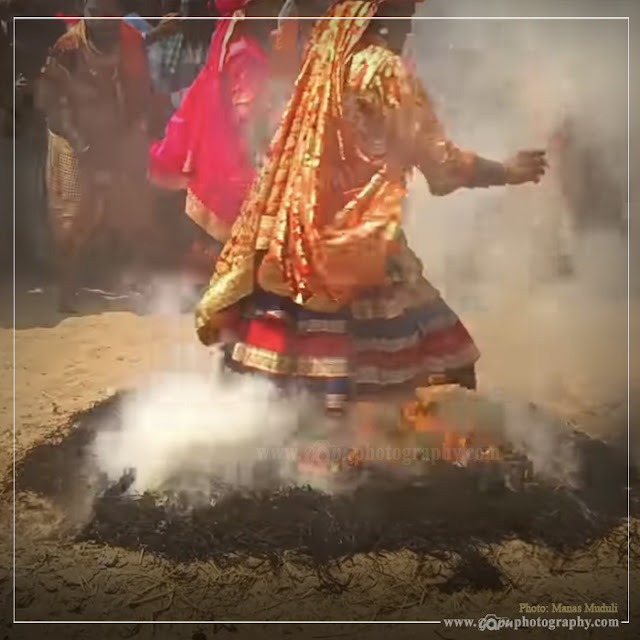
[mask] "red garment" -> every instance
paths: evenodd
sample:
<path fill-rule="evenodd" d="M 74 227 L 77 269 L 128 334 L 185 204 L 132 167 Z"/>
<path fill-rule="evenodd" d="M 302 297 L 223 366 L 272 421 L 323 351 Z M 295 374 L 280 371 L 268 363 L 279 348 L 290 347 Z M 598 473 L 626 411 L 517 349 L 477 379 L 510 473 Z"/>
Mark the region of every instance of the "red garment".
<path fill-rule="evenodd" d="M 247 190 L 256 175 L 249 143 L 244 135 L 246 125 L 251 123 L 255 116 L 255 108 L 266 87 L 269 73 L 267 55 L 255 40 L 234 30 L 236 20 L 225 20 L 219 22 L 213 37 L 206 65 L 188 91 L 180 107 L 169 121 L 164 139 L 153 144 L 150 153 L 150 178 L 155 183 L 166 188 L 187 188 L 208 211 L 222 227 L 230 227 L 238 214 Z M 213 226 L 196 221 L 207 231 Z"/>
<path fill-rule="evenodd" d="M 56 12 L 56 16 L 64 21 L 67 27 L 70 28 L 74 26 L 80 22 L 81 17 L 71 16 L 66 15 L 62 12 Z"/>
<path fill-rule="evenodd" d="M 233 14 L 234 12 L 242 9 L 248 4 L 250 0 L 215 0 L 214 4 L 216 9 L 220 15 L 224 16 Z"/>

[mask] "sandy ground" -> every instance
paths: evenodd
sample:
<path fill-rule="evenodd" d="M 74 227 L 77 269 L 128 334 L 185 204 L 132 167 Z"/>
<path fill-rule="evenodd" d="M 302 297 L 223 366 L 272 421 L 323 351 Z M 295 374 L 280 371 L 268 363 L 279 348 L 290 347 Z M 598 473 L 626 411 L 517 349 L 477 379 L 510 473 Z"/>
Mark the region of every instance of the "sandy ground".
<path fill-rule="evenodd" d="M 350 585 L 339 595 L 322 589 L 318 576 L 293 557 L 277 572 L 253 562 L 228 571 L 205 562 L 179 566 L 144 553 L 68 542 L 55 529 L 61 517 L 55 506 L 34 495 L 18 494 L 17 525 L 16 619 L 20 620 L 126 620 L 130 624 L 98 627 L 60 626 L 53 630 L 62 637 L 148 637 L 205 638 L 234 631 L 205 625 L 172 626 L 159 623 L 172 620 L 377 620 L 385 622 L 467 617 L 477 619 L 489 613 L 516 618 L 520 602 L 618 602 L 622 620 L 627 611 L 626 523 L 596 544 L 569 557 L 516 540 L 484 550 L 512 582 L 503 592 L 442 594 L 433 588 L 442 572 L 437 560 L 401 553 L 378 558 L 358 557 L 349 563 L 330 568 L 336 580 Z M 0 332 L 0 465 L 5 479 L 2 490 L 3 529 L 1 562 L 3 612 L 12 619 L 11 548 L 10 529 L 13 404 L 12 351 L 15 334 L 15 450 L 18 461 L 35 445 L 64 435 L 71 427 L 70 417 L 123 388 L 133 387 L 176 357 L 176 347 L 193 345 L 192 317 L 141 316 L 86 297 L 79 317 L 63 318 L 54 313 L 51 293 L 27 294 L 25 285 L 17 291 L 16 330 L 14 335 L 10 310 L 3 309 Z M 562 386 L 562 392 L 548 400 L 569 417 L 600 416 L 593 423 L 594 435 L 606 435 L 606 423 L 616 430 L 626 416 L 626 389 L 617 395 L 606 393 L 602 384 L 586 375 Z M 529 358 L 543 357 L 527 326 L 496 327 L 494 319 L 477 312 L 467 318 L 479 344 L 500 344 L 500 351 L 487 358 L 479 373 L 492 385 L 522 390 L 523 378 L 505 375 L 504 368 L 524 342 L 530 344 Z M 433 633 L 442 638 L 473 637 L 478 631 L 404 625 L 389 630 L 388 625 L 349 627 L 345 625 L 328 626 L 300 625 L 286 626 L 249 625 L 236 631 L 242 638 L 267 635 L 318 638 L 394 635 L 411 638 Z M 42 627 L 4 625 L 0 638 L 42 638 Z M 594 637 L 636 637 L 639 609 L 632 606 L 632 624 L 607 632 L 598 629 Z M 590 355 L 607 367 L 618 353 L 601 343 Z M 637 584 L 640 566 L 638 548 L 632 545 L 631 585 Z M 626 307 L 612 310 L 625 326 Z M 592 330 L 598 330 L 599 311 L 592 316 Z M 631 531 L 638 531 L 638 521 L 630 522 Z M 10 300 L 6 286 L 1 299 Z M 158 624 L 140 624 L 155 619 Z"/>

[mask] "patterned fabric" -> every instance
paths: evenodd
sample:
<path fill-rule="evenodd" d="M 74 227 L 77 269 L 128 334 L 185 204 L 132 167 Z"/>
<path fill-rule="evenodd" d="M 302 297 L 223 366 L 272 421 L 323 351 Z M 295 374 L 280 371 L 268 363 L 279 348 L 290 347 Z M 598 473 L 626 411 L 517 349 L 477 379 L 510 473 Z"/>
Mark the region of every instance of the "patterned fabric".
<path fill-rule="evenodd" d="M 398 213 L 404 185 L 388 181 L 384 175 L 378 174 L 352 198 L 325 239 L 319 237 L 323 211 L 330 209 L 322 199 L 322 195 L 331 195 L 327 178 L 332 172 L 328 154 L 336 150 L 337 142 L 335 126 L 339 123 L 345 63 L 366 30 L 369 18 L 375 14 L 377 3 L 349 1 L 336 4 L 329 16 L 342 19 L 319 21 L 316 26 L 295 89 L 270 148 L 270 158 L 244 204 L 229 241 L 218 262 L 212 281 L 197 310 L 197 325 L 201 339 L 206 343 L 216 337 L 217 314 L 251 294 L 255 285 L 322 311 L 336 310 L 343 306 L 346 292 L 331 286 L 329 258 L 354 257 L 360 250 L 360 255 L 384 255 L 387 242 L 386 231 L 392 218 Z M 360 261 L 356 264 L 372 266 L 370 278 L 380 274 L 383 269 L 381 260 Z M 256 250 L 268 250 L 257 273 Z M 377 252 L 366 246 L 367 242 L 380 245 Z"/>
<path fill-rule="evenodd" d="M 185 210 L 186 215 L 203 231 L 212 239 L 217 240 L 218 244 L 222 244 L 221 240 L 216 239 L 227 239 L 229 231 L 229 226 L 219 219 L 198 197 L 192 189 L 188 188 L 187 191 Z"/>
<path fill-rule="evenodd" d="M 382 46 L 368 43 L 362 39 L 378 4 L 345 0 L 336 4 L 328 18 L 316 23 L 295 91 L 270 148 L 270 159 L 248 197 L 197 311 L 197 326 L 202 342 L 215 341 L 219 314 L 252 293 L 254 286 L 289 298 L 307 308 L 322 311 L 339 310 L 349 303 L 363 286 L 384 285 L 388 257 L 395 249 L 407 174 L 412 165 L 418 165 L 425 174 L 434 193 L 443 194 L 469 183 L 476 157 L 455 147 L 446 137 L 419 83 L 406 69 L 401 58 Z M 363 135 L 372 142 L 379 137 L 383 143 L 378 155 L 370 156 L 373 146 L 363 144 Z M 359 126 L 354 114 L 365 119 L 365 126 Z"/>
<path fill-rule="evenodd" d="M 152 44 L 147 48 L 147 52 L 153 87 L 156 93 L 172 94 L 186 90 L 191 85 L 206 62 L 208 50 L 208 44 L 204 43 L 194 46 L 187 43 L 182 33 L 176 33 Z M 174 102 L 173 107 L 178 108 L 179 102 Z"/>
<path fill-rule="evenodd" d="M 107 55 L 95 49 L 88 36 L 86 22 L 82 21 L 59 39 L 50 51 L 39 84 L 39 99 L 51 130 L 66 139 L 75 151 L 91 147 L 94 161 L 102 163 L 101 170 L 121 165 L 119 151 L 128 136 L 144 131 L 151 101 L 151 87 L 142 37 L 133 27 L 121 21 L 119 46 Z"/>
<path fill-rule="evenodd" d="M 81 198 L 81 192 L 79 176 L 78 161 L 71 147 L 65 139 L 49 131 L 49 138 L 47 168 L 48 177 L 47 182 L 50 198 L 66 202 L 79 202 Z"/>
<path fill-rule="evenodd" d="M 226 345 L 226 361 L 233 370 L 260 372 L 283 383 L 301 386 L 330 395 L 328 402 L 334 403 L 341 394 L 344 401 L 351 397 L 380 397 L 384 394 L 411 396 L 416 387 L 457 378 L 459 372 L 471 371 L 480 354 L 466 329 L 438 292 L 422 275 L 422 264 L 400 237 L 401 249 L 395 264 L 390 267 L 390 285 L 363 293 L 344 312 L 327 314 L 306 310 L 286 298 L 263 292 L 256 293 L 243 303 L 236 342 Z"/>
<path fill-rule="evenodd" d="M 411 389 L 428 384 L 433 377 L 446 377 L 452 372 L 472 367 L 480 356 L 479 352 L 470 335 L 457 316 L 423 275 L 423 265 L 407 245 L 405 237 L 401 235 L 398 255 L 389 264 L 389 284 L 363 293 L 350 305 L 352 317 L 351 331 L 357 356 L 353 373 L 360 391 L 367 389 L 392 389 L 406 386 Z"/>
<path fill-rule="evenodd" d="M 77 159 L 70 146 L 64 138 L 49 131 L 46 176 L 50 219 L 55 245 L 60 249 L 68 250 L 71 244 L 80 241 L 79 234 L 77 228 L 80 221 L 82 193 Z"/>
<path fill-rule="evenodd" d="M 173 89 L 167 89 L 171 77 L 174 73 L 179 63 L 183 39 L 182 33 L 177 33 L 166 37 L 146 47 L 153 90 L 157 93 L 171 93 Z"/>
<path fill-rule="evenodd" d="M 336 410 L 343 408 L 351 393 L 351 378 L 352 344 L 348 332 L 348 314 L 343 315 L 315 313 L 301 308 L 289 300 L 264 292 L 257 292 L 243 309 L 241 322 L 237 323 L 238 341 L 225 345 L 226 364 L 232 369 L 241 372 L 250 371 L 268 376 L 278 384 L 286 388 L 304 388 L 325 395 L 328 408 Z"/>
<path fill-rule="evenodd" d="M 315 25 L 296 88 L 271 147 L 269 160 L 245 203 L 196 313 L 197 331 L 203 344 L 217 341 L 220 329 L 236 329 L 236 341 L 226 346 L 227 360 L 234 369 L 261 372 L 292 384 L 322 389 L 331 404 L 336 398 L 335 385 L 341 385 L 345 397 L 412 392 L 417 385 L 455 378 L 459 371 L 471 371 L 480 354 L 463 324 L 423 275 L 422 264 L 408 247 L 400 226 L 407 176 L 413 167 L 421 168 L 434 194 L 442 195 L 471 184 L 477 156 L 457 147 L 446 136 L 423 89 L 400 58 L 366 31 L 379 3 L 344 0 L 334 5 L 329 19 Z"/>

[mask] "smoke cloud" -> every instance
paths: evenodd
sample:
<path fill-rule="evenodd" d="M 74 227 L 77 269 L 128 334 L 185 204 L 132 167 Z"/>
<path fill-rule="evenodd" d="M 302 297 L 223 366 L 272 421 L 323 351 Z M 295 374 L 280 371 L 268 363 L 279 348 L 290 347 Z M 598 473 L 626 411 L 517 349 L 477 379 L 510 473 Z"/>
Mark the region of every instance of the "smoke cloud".
<path fill-rule="evenodd" d="M 410 244 L 424 262 L 427 274 L 472 331 L 483 354 L 478 368 L 481 389 L 504 392 L 517 399 L 543 403 L 574 414 L 614 403 L 627 410 L 627 21 L 529 20 L 477 20 L 415 21 L 412 47 L 422 79 L 452 140 L 487 157 L 503 160 L 522 148 L 548 148 L 551 168 L 541 185 L 460 192 L 444 198 L 430 197 L 421 175 L 414 179 L 406 220 Z M 435 1 L 423 5 L 422 15 L 477 15 L 477 3 Z M 530 3 L 492 2 L 481 5 L 486 15 L 532 15 Z M 537 15 L 583 14 L 590 9 L 583 2 L 536 6 Z M 552 143 L 557 132 L 569 132 L 573 139 L 564 156 Z"/>
<path fill-rule="evenodd" d="M 191 361 L 182 356 L 174 371 L 164 372 L 123 402 L 119 430 L 99 432 L 94 445 L 94 457 L 98 470 L 106 475 L 111 482 L 118 482 L 126 472 L 132 471 L 135 479 L 129 490 L 136 493 L 168 491 L 184 491 L 189 499 L 210 498 L 210 478 L 216 477 L 233 486 L 252 486 L 257 448 L 281 447 L 297 428 L 304 404 L 303 399 L 289 396 L 285 400 L 277 388 L 265 380 L 250 376 L 219 376 L 220 364 L 216 358 L 207 358 L 209 376 L 192 366 L 198 358 L 192 353 Z"/>
<path fill-rule="evenodd" d="M 470 328 L 483 354 L 478 368 L 481 393 L 504 400 L 504 432 L 515 445 L 526 452 L 543 475 L 571 485 L 578 467 L 577 453 L 565 437 L 562 417 L 599 413 L 608 422 L 593 429 L 601 436 L 626 414 L 627 371 L 627 24 L 619 21 L 415 21 L 412 48 L 423 81 L 452 140 L 485 156 L 502 160 L 522 148 L 550 148 L 550 172 L 540 185 L 488 190 L 464 191 L 442 198 L 431 197 L 419 175 L 412 184 L 405 222 L 410 243 L 423 261 L 428 276 Z M 226 380 L 217 375 L 218 364 L 198 344 L 183 350 L 175 371 L 164 374 L 132 398 L 124 407 L 121 432 L 100 434 L 95 446 L 98 467 L 116 481 L 128 467 L 136 469 L 135 491 L 181 486 L 197 494 L 201 480 L 215 471 L 232 483 L 249 484 L 257 447 L 286 447 L 310 405 L 305 397 L 282 398 L 270 384 L 250 376 Z M 183 308 L 175 303 L 188 284 L 160 282 L 147 310 L 178 315 Z M 478 2 L 429 0 L 420 10 L 425 16 L 477 14 Z M 530 4 L 503 0 L 482 4 L 486 15 L 531 15 Z M 538 15 L 588 13 L 587 4 L 537 2 Z M 574 147 L 564 159 L 552 148 L 552 139 L 570 120 Z M 578 194 L 607 192 L 606 198 L 569 198 L 567 192 L 566 163 L 575 169 L 570 184 Z M 529 402 L 541 404 L 558 416 L 530 412 Z M 591 173 L 584 158 L 594 158 Z"/>

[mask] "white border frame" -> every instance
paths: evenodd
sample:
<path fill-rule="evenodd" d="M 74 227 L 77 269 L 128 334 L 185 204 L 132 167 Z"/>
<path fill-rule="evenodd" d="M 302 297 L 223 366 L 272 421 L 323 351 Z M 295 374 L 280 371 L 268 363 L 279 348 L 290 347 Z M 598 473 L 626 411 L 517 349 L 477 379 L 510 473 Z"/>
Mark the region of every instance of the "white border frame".
<path fill-rule="evenodd" d="M 15 16 L 12 24 L 13 82 L 13 291 L 13 474 L 13 624 L 37 625 L 42 624 L 80 624 L 84 625 L 99 624 L 149 624 L 153 625 L 174 624 L 206 625 L 217 624 L 325 624 L 442 624 L 442 620 L 398 621 L 221 621 L 216 620 L 204 621 L 27 621 L 16 619 L 16 397 L 16 342 L 15 338 L 16 302 L 16 141 L 15 131 L 16 117 L 15 111 L 16 101 L 16 65 L 15 28 L 17 20 L 61 20 L 54 16 L 37 17 L 33 16 Z M 616 16 L 529 16 L 525 17 L 513 16 L 467 16 L 443 17 L 414 16 L 412 20 L 440 20 L 444 21 L 467 20 L 626 20 L 627 24 L 627 350 L 627 538 L 627 620 L 621 620 L 619 624 L 630 624 L 630 453 L 630 180 L 630 17 Z M 324 16 L 301 18 L 307 20 L 334 19 L 347 20 L 353 18 L 330 18 Z M 145 20 L 162 20 L 166 16 L 139 16 Z M 274 20 L 268 17 L 253 17 L 245 19 L 266 20 Z M 193 17 L 180 20 L 202 20 L 203 18 Z M 215 20 L 230 20 L 232 17 L 220 17 Z M 115 18 L 96 18 L 109 20 Z"/>

